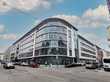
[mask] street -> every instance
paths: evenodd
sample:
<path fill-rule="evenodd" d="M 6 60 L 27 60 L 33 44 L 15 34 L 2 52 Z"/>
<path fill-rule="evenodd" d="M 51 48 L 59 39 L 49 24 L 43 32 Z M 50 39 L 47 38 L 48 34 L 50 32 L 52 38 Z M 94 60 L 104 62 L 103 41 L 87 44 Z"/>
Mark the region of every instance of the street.
<path fill-rule="evenodd" d="M 0 68 L 0 82 L 110 82 L 110 74 L 109 72 L 105 72 L 102 70 L 88 70 L 82 67 L 70 68 L 32 68 L 28 67 L 16 66 L 16 68 L 14 69 L 6 70 L 2 68 L 2 65 Z"/>

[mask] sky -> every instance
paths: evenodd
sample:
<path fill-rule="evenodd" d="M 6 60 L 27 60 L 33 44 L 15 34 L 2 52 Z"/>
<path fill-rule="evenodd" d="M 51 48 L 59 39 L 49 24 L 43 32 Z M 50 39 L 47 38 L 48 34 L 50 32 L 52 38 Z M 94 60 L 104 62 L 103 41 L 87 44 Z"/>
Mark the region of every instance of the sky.
<path fill-rule="evenodd" d="M 106 4 L 106 0 L 0 0 L 0 52 L 4 52 L 9 46 L 26 33 L 40 22 L 45 19 L 51 17 L 56 17 L 61 18 L 66 20 L 74 26 L 79 29 L 79 33 L 86 38 L 92 42 L 93 42 L 96 44 L 97 44 L 104 49 L 109 50 L 107 39 L 107 33 L 106 29 L 108 26 L 110 21 L 109 14 Z"/>

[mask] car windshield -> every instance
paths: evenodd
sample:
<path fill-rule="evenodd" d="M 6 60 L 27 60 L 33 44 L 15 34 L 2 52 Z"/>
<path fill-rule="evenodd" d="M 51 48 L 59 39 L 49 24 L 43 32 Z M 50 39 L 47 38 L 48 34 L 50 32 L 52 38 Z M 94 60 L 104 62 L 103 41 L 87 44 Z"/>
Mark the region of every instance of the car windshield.
<path fill-rule="evenodd" d="M 104 59 L 104 63 L 110 63 L 110 59 Z"/>

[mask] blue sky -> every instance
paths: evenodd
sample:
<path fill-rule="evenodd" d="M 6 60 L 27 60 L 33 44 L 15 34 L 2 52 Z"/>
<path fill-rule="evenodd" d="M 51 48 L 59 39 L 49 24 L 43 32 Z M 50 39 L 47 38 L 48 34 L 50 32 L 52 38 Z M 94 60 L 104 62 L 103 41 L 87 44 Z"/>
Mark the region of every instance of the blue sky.
<path fill-rule="evenodd" d="M 109 24 L 108 21 L 109 23 L 108 11 L 106 5 L 106 1 L 104 0 L 33 0 L 33 2 L 30 0 L 1 0 L 0 3 L 0 52 L 2 52 L 9 46 L 32 28 L 33 25 L 38 24 L 36 23 L 46 18 L 55 16 L 56 17 L 61 17 L 65 19 L 71 23 L 77 28 L 78 28 L 80 33 L 87 38 L 92 41 L 97 43 L 102 47 L 109 50 L 108 45 L 106 40 L 107 38 L 106 28 Z M 5 5 L 2 4 L 5 3 Z"/>

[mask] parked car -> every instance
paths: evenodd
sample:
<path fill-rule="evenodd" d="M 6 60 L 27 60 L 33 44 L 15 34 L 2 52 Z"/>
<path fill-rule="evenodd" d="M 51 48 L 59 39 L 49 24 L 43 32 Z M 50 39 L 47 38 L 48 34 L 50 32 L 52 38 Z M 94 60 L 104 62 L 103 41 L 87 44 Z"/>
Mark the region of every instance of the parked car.
<path fill-rule="evenodd" d="M 14 69 L 15 67 L 13 63 L 11 62 L 6 62 L 3 64 L 3 68 L 8 69 Z"/>
<path fill-rule="evenodd" d="M 82 63 L 73 63 L 71 64 L 65 65 L 66 68 L 75 67 L 84 66 L 84 64 Z"/>
<path fill-rule="evenodd" d="M 103 67 L 105 71 L 110 71 L 110 58 L 104 58 L 103 60 L 104 66 Z"/>
<path fill-rule="evenodd" d="M 86 63 L 85 68 L 88 69 L 97 69 L 98 67 L 98 63 L 95 62 L 91 63 L 87 62 L 89 63 Z"/>
<path fill-rule="evenodd" d="M 21 62 L 14 62 L 14 65 L 21 65 Z"/>
<path fill-rule="evenodd" d="M 39 68 L 39 64 L 32 62 L 31 64 L 30 62 L 30 67 L 35 68 Z"/>
<path fill-rule="evenodd" d="M 1 64 L 5 64 L 5 61 L 1 61 Z"/>
<path fill-rule="evenodd" d="M 29 66 L 29 64 L 25 62 L 23 62 L 19 65 L 24 66 Z"/>

